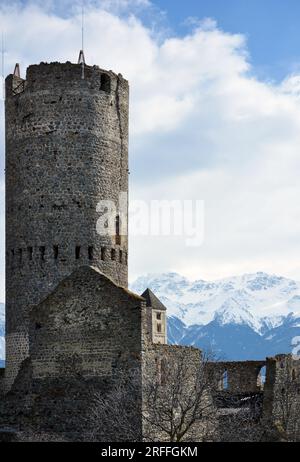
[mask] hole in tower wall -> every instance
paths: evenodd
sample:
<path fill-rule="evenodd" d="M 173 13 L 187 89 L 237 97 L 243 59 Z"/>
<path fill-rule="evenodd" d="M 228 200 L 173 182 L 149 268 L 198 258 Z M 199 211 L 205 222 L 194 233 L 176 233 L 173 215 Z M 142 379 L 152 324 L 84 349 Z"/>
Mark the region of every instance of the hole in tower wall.
<path fill-rule="evenodd" d="M 122 263 L 123 261 L 123 254 L 122 250 L 120 250 L 119 255 L 119 262 Z"/>
<path fill-rule="evenodd" d="M 116 233 L 115 237 L 115 241 L 116 245 L 121 245 L 120 227 L 120 216 L 118 215 L 116 216 L 115 225 L 115 233 Z"/>
<path fill-rule="evenodd" d="M 115 261 L 116 259 L 116 250 L 115 249 L 111 249 L 111 260 Z"/>
<path fill-rule="evenodd" d="M 110 76 L 106 74 L 102 74 L 101 77 L 100 90 L 105 92 L 110 93 L 111 89 L 111 80 Z"/>
<path fill-rule="evenodd" d="M 53 245 L 53 251 L 54 259 L 57 260 L 58 258 L 59 250 L 58 245 Z"/>
<path fill-rule="evenodd" d="M 94 250 L 92 246 L 89 246 L 88 249 L 88 256 L 89 260 L 93 260 L 93 258 Z"/>
<path fill-rule="evenodd" d="M 105 259 L 106 252 L 106 248 L 104 247 L 102 247 L 101 250 L 101 260 L 104 261 Z"/>
<path fill-rule="evenodd" d="M 39 248 L 40 252 L 40 257 L 41 261 L 45 261 L 45 254 L 46 250 L 45 246 L 42 246 Z"/>
<path fill-rule="evenodd" d="M 76 260 L 79 260 L 80 258 L 80 254 L 81 248 L 80 246 L 76 246 L 75 249 L 75 256 Z"/>
<path fill-rule="evenodd" d="M 31 246 L 27 248 L 28 258 L 31 262 L 32 261 L 33 255 L 33 249 Z"/>

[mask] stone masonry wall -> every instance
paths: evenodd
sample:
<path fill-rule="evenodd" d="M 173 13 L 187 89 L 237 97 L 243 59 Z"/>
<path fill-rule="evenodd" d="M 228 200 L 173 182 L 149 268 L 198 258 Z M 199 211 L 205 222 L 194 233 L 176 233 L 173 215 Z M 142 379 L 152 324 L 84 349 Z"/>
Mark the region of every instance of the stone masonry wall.
<path fill-rule="evenodd" d="M 278 355 L 272 358 L 267 358 L 267 372 L 264 396 L 264 403 L 263 412 L 265 420 L 269 422 L 273 422 L 281 438 L 291 441 L 300 441 L 300 360 L 290 355 Z"/>
<path fill-rule="evenodd" d="M 224 372 L 227 376 L 227 391 L 231 393 L 251 393 L 261 391 L 261 387 L 258 382 L 259 373 L 266 363 L 265 361 L 244 361 L 238 362 L 214 362 L 210 363 L 211 378 L 214 385 L 215 390 L 220 391 L 224 391 L 223 382 Z"/>
<path fill-rule="evenodd" d="M 95 229 L 100 213 L 96 210 L 99 200 L 111 200 L 119 207 L 119 194 L 128 190 L 128 83 L 119 75 L 95 67 L 86 66 L 85 79 L 81 79 L 81 66 L 68 63 L 41 64 L 28 67 L 26 81 L 10 75 L 6 80 L 6 305 L 6 375 L 7 389 L 12 384 L 22 361 L 28 354 L 28 315 L 30 307 L 37 304 L 49 294 L 63 278 L 81 265 L 94 265 L 119 285 L 127 287 L 127 259 L 128 247 L 127 236 L 100 236 Z"/>
<path fill-rule="evenodd" d="M 31 311 L 30 346 L 30 357 L 22 363 L 22 367 L 13 387 L 6 397 L 6 409 L 1 411 L 0 423 L 17 428 L 18 432 L 27 432 L 29 440 L 37 440 L 42 433 L 47 441 L 55 437 L 57 440 L 79 441 L 88 439 L 92 424 L 93 398 L 96 393 L 104 393 L 111 388 L 112 381 L 123 371 L 134 367 L 141 378 L 142 318 L 145 307 L 143 299 L 125 289 L 119 287 L 95 269 L 83 266 L 59 284 L 55 291 Z"/>

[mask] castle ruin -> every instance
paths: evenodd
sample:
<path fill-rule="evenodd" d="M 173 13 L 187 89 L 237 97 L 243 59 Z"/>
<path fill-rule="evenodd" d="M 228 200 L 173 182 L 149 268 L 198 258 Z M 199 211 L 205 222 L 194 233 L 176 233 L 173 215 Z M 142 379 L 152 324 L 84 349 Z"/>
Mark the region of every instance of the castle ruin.
<path fill-rule="evenodd" d="M 88 439 L 85 429 L 89 416 L 89 403 L 91 392 L 108 393 L 114 377 L 134 368 L 140 382 L 140 398 L 136 405 L 141 407 L 141 428 L 143 376 L 157 373 L 160 360 L 183 351 L 189 363 L 198 364 L 202 353 L 193 347 L 167 346 L 167 325 L 166 308 L 149 289 L 140 296 L 128 291 L 128 238 L 127 234 L 129 85 L 122 76 L 95 66 L 84 66 L 84 79 L 81 64 L 42 63 L 28 67 L 25 81 L 16 72 L 6 78 L 6 368 L 0 371 L 0 440 L 18 440 L 20 435 L 30 432 L 32 439 L 38 432 L 47 440 L 81 441 Z M 232 418 L 232 409 L 242 409 L 246 402 L 260 402 L 260 415 L 271 417 L 276 414 L 276 395 L 282 392 L 282 378 L 292 369 L 293 379 L 300 390 L 300 371 L 298 363 L 288 356 L 280 356 L 261 362 L 225 363 L 210 363 L 215 392 L 214 400 L 226 427 Z M 98 207 L 99 201 L 113 201 L 116 206 L 113 235 L 98 234 L 96 224 L 102 211 Z M 258 379 L 261 368 L 267 365 L 267 378 L 264 390 Z M 228 375 L 226 389 L 222 380 L 225 370 Z M 120 197 L 125 197 L 125 204 L 120 204 Z"/>

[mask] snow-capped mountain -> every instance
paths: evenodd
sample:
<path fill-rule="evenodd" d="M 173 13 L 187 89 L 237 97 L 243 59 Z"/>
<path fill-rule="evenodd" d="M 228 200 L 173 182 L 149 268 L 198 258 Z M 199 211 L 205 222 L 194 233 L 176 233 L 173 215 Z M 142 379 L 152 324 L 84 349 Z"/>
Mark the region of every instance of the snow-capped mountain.
<path fill-rule="evenodd" d="M 254 274 L 250 274 L 208 282 L 202 280 L 190 281 L 176 273 L 154 274 L 138 278 L 131 286 L 131 290 L 140 294 L 148 287 L 161 299 L 168 309 L 169 323 L 169 342 L 174 343 L 188 344 L 213 350 L 217 355 L 231 359 L 261 359 L 272 354 L 291 352 L 292 348 L 291 342 L 294 337 L 300 334 L 300 283 L 286 278 L 259 272 Z"/>

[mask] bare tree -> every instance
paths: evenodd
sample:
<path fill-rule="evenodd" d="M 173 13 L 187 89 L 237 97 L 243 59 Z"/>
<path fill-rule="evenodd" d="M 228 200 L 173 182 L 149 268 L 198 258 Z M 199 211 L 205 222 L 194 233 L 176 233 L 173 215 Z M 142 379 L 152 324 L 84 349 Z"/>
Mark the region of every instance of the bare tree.
<path fill-rule="evenodd" d="M 185 351 L 177 351 L 174 355 L 172 353 L 162 360 L 158 366 L 154 380 L 146 380 L 143 389 L 143 405 L 144 436 L 146 440 L 175 442 L 188 441 L 202 441 L 211 439 L 215 426 L 216 410 L 212 401 L 208 367 L 208 358 L 203 356 L 199 362 L 188 361 Z"/>
<path fill-rule="evenodd" d="M 142 382 L 138 372 L 133 372 L 119 377 L 106 395 L 99 393 L 93 395 L 89 420 L 92 424 L 91 435 L 91 440 L 120 442 L 155 441 L 177 442 L 184 441 L 200 441 L 211 439 L 213 425 L 215 421 L 215 410 L 210 394 L 208 375 L 206 369 L 207 360 L 203 359 L 197 364 L 187 363 L 185 354 L 177 351 L 175 355 L 168 356 L 168 361 L 162 360 L 160 366 L 153 370 L 153 374 L 146 374 Z"/>
<path fill-rule="evenodd" d="M 141 384 L 140 374 L 135 370 L 131 370 L 130 372 L 121 374 L 112 382 L 109 392 L 105 393 L 101 392 L 93 393 L 91 400 L 90 414 L 88 417 L 87 422 L 90 428 L 90 440 L 106 442 L 137 442 L 142 441 Z"/>
<path fill-rule="evenodd" d="M 274 417 L 273 415 L 274 426 L 277 432 L 279 440 L 290 442 L 300 442 L 300 382 L 293 376 L 294 372 L 292 367 L 288 367 L 284 378 L 278 386 L 276 390 L 274 404 Z"/>

